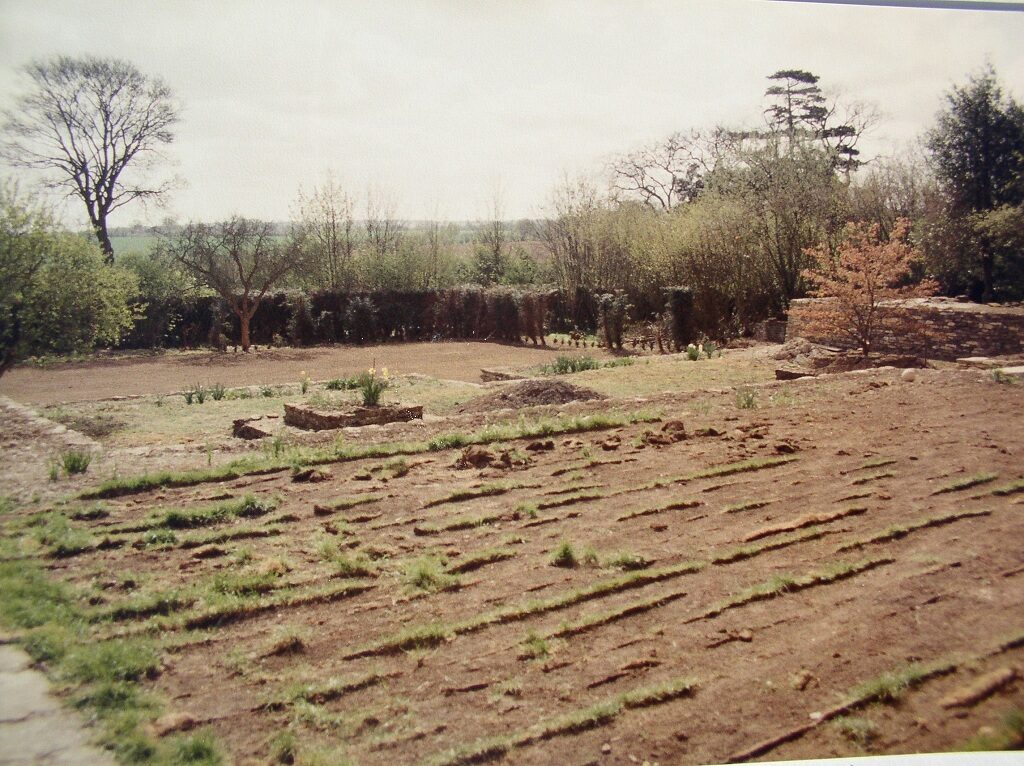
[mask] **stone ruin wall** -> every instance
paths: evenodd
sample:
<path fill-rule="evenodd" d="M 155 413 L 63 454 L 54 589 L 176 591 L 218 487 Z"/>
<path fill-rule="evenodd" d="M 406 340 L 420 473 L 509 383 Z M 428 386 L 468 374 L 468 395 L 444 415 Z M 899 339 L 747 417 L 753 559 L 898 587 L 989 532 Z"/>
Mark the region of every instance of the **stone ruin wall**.
<path fill-rule="evenodd" d="M 885 302 L 880 311 L 897 313 L 925 331 L 916 335 L 884 333 L 876 340 L 875 351 L 893 354 L 913 354 L 921 357 L 951 361 L 961 357 L 1006 355 L 1024 353 L 1024 307 L 974 304 L 957 301 L 953 299 L 928 298 Z M 808 307 L 816 301 L 830 299 L 798 299 L 791 302 L 786 329 L 786 339 L 804 337 L 811 341 L 828 345 L 849 347 L 849 343 L 840 338 L 808 335 L 806 329 Z"/>

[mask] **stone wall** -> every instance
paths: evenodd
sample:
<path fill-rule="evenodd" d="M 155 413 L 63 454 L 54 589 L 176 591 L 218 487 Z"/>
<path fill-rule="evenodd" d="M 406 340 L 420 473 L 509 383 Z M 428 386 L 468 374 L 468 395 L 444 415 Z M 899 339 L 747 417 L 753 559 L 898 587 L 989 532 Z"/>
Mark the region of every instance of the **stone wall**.
<path fill-rule="evenodd" d="M 885 332 L 876 341 L 875 350 L 882 353 L 911 354 L 933 359 L 954 360 L 961 357 L 1002 355 L 1024 353 L 1024 308 L 1017 306 L 984 305 L 942 298 L 924 298 L 885 302 L 881 308 L 882 312 L 896 312 L 922 330 L 918 333 L 896 336 Z M 792 301 L 788 315 L 786 338 L 804 337 L 815 342 L 836 346 L 848 346 L 844 339 L 809 335 L 806 330 L 807 308 L 819 299 L 800 299 Z"/>
<path fill-rule="evenodd" d="M 286 425 L 302 429 L 315 431 L 348 427 L 357 427 L 369 425 L 381 425 L 394 422 L 405 422 L 415 419 L 423 419 L 423 406 L 404 407 L 384 405 L 368 407 L 357 407 L 347 412 L 326 412 L 300 405 L 284 404 L 284 421 Z"/>

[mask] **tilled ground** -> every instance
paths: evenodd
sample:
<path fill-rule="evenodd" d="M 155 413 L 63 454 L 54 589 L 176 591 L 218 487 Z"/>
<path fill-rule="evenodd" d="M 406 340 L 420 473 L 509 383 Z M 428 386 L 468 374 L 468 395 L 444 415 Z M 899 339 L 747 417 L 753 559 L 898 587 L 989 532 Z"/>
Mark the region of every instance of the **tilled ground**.
<path fill-rule="evenodd" d="M 280 731 L 295 732 L 300 756 L 324 748 L 362 763 L 685 763 L 956 749 L 1024 701 L 1024 684 L 1017 678 L 1024 652 L 1023 387 L 998 384 L 978 374 L 924 370 L 910 383 L 893 370 L 881 370 L 771 387 L 758 394 L 755 408 L 739 409 L 733 392 L 703 398 L 697 410 L 688 399 L 659 399 L 664 421 L 683 420 L 688 438 L 672 441 L 661 422 L 489 446 L 496 455 L 508 449 L 512 468 L 457 469 L 458 450 L 328 465 L 322 482 L 297 482 L 286 472 L 105 499 L 95 518 L 77 520 L 99 546 L 50 562 L 54 575 L 91 590 L 97 635 L 153 633 L 165 648 L 164 670 L 152 683 L 175 710 L 211 727 L 237 761 L 265 762 Z M 234 503 L 247 493 L 278 505 L 210 518 L 204 526 L 166 513 Z M 964 705 L 952 698 L 995 673 L 1003 681 Z M 576 566 L 554 566 L 553 555 L 564 542 L 574 550 Z"/>
<path fill-rule="evenodd" d="M 501 344 L 486 342 L 441 342 L 437 343 L 393 343 L 362 347 L 340 345 L 327 347 L 266 349 L 250 353 L 172 352 L 163 355 L 98 358 L 56 364 L 46 368 L 21 365 L 3 375 L 0 391 L 18 401 L 38 405 L 101 399 L 117 396 L 167 394 L 180 391 L 192 385 L 218 382 L 230 387 L 250 385 L 255 381 L 265 384 L 295 383 L 305 376 L 318 380 L 354 375 L 376 364 L 389 367 L 399 374 L 417 373 L 440 378 L 479 382 L 481 368 L 503 365 L 526 366 L 550 363 L 564 348 Z M 599 357 L 605 355 L 599 349 L 589 349 L 586 353 Z"/>

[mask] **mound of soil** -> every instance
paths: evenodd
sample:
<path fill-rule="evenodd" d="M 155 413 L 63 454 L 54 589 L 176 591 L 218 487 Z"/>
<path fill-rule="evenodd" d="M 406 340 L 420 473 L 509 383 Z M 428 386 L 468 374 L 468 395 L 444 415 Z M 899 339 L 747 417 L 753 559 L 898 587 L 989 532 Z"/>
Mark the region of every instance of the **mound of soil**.
<path fill-rule="evenodd" d="M 499 409 L 515 409 L 542 405 L 563 404 L 574 401 L 586 401 L 606 398 L 602 394 L 587 388 L 576 386 L 557 380 L 530 379 L 471 400 L 459 408 L 460 413 L 483 412 Z"/>

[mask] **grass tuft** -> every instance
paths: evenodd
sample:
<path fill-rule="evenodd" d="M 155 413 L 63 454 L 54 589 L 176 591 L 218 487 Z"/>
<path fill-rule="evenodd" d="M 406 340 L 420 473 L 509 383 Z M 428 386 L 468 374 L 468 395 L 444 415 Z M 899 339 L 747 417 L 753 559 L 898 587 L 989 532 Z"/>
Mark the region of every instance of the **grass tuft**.
<path fill-rule="evenodd" d="M 578 557 L 569 541 L 562 541 L 556 549 L 551 553 L 550 562 L 552 566 L 567 568 L 575 568 L 579 563 Z"/>

